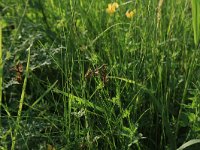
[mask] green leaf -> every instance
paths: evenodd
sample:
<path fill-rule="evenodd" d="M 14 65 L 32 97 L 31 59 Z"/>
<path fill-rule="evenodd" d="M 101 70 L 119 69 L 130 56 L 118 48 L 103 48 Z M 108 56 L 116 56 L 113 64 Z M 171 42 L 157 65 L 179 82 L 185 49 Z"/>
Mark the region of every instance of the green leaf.
<path fill-rule="evenodd" d="M 177 150 L 182 150 L 188 147 L 197 143 L 200 143 L 200 139 L 193 139 L 189 141 L 180 146 Z"/>

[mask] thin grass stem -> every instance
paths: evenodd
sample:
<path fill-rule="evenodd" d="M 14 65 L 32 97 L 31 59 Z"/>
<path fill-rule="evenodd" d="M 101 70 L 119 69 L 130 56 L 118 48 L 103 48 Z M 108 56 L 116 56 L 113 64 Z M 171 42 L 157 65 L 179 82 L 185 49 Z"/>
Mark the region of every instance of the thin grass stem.
<path fill-rule="evenodd" d="M 23 84 L 21 96 L 19 103 L 19 106 L 17 116 L 16 124 L 14 130 L 14 132 L 12 138 L 12 143 L 11 150 L 15 150 L 15 148 L 17 137 L 18 129 L 20 128 L 20 124 L 21 118 L 22 110 L 24 103 L 24 99 L 26 91 L 26 88 L 29 71 L 30 59 L 30 51 L 32 50 L 30 50 L 32 46 L 32 43 L 27 50 L 28 52 L 27 63 L 26 67 L 25 78 Z"/>

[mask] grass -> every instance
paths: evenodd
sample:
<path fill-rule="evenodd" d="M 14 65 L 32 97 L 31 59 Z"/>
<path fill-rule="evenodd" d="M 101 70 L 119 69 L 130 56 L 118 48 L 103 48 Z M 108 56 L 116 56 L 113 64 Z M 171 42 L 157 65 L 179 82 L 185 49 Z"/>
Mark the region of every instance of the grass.
<path fill-rule="evenodd" d="M 200 3 L 198 0 L 192 0 L 192 11 L 193 23 L 194 37 L 194 41 L 196 46 L 198 46 L 200 38 L 200 34 L 199 36 L 200 30 L 199 31 L 200 26 L 200 22 L 199 21 L 200 17 L 199 13 Z"/>
<path fill-rule="evenodd" d="M 22 110 L 23 107 L 25 94 L 27 82 L 28 75 L 30 62 L 30 50 L 32 46 L 31 44 L 30 46 L 27 51 L 28 51 L 28 56 L 26 69 L 25 76 L 22 89 L 21 96 L 19 103 L 19 108 L 17 114 L 16 122 L 15 124 L 13 136 L 11 137 L 12 139 L 12 144 L 11 149 L 14 150 L 15 148 L 16 140 L 16 136 L 18 132 L 20 125 L 19 126 L 21 118 Z"/>
<path fill-rule="evenodd" d="M 1 124 L 1 113 L 2 99 L 2 92 L 3 88 L 2 90 L 3 76 L 3 65 L 2 52 L 3 54 L 2 49 L 2 23 L 0 20 L 0 132 L 2 132 L 1 129 L 2 129 Z"/>
<path fill-rule="evenodd" d="M 200 123 L 199 119 L 200 109 L 199 102 L 200 96 L 199 59 L 199 49 L 197 40 L 193 40 L 192 5 L 190 0 L 164 1 L 118 1 L 119 7 L 106 12 L 110 1 L 90 1 L 86 0 L 68 1 L 60 0 L 42 1 L 4 0 L 0 3 L 2 30 L 0 52 L 4 52 L 1 58 L 3 67 L 1 91 L 2 95 L 1 105 L 0 149 L 112 149 L 136 149 L 140 150 L 163 149 L 199 149 Z M 25 68 L 20 71 L 20 64 Z M 129 14 L 127 19 L 126 15 L 127 11 Z"/>

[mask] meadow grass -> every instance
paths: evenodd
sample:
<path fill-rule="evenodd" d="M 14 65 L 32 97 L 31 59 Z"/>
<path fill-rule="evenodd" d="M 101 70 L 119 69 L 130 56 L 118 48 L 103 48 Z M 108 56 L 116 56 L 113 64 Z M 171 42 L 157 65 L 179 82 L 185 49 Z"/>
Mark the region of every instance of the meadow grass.
<path fill-rule="evenodd" d="M 133 0 L 127 1 L 117 0 L 118 5 L 109 1 L 91 0 L 71 0 L 67 1 L 61 0 L 40 1 L 34 0 L 30 1 L 26 0 L 4 0 L 0 2 L 1 14 L 1 22 L 5 25 L 2 29 L 0 52 L 4 52 L 0 58 L 3 74 L 0 74 L 0 79 L 2 98 L 0 102 L 1 110 L 0 149 L 112 149 L 136 149 L 140 150 L 161 149 L 179 150 L 188 148 L 197 149 L 199 145 L 200 132 L 200 104 L 199 51 L 197 40 L 193 40 L 192 5 L 190 0 L 148 1 Z M 21 63 L 25 69 L 21 73 L 17 67 Z"/>
<path fill-rule="evenodd" d="M 1 113 L 2 99 L 2 92 L 3 88 L 2 90 L 3 78 L 3 65 L 2 52 L 3 54 L 2 49 L 2 23 L 0 19 L 0 132 L 2 132 L 1 129 L 2 129 L 1 124 Z"/>
<path fill-rule="evenodd" d="M 199 22 L 200 18 L 199 12 L 200 6 L 200 1 L 196 0 L 192 0 L 192 13 L 193 23 L 194 37 L 194 41 L 196 46 L 198 46 L 200 39 L 200 34 L 199 36 L 200 30 L 200 20 Z"/>

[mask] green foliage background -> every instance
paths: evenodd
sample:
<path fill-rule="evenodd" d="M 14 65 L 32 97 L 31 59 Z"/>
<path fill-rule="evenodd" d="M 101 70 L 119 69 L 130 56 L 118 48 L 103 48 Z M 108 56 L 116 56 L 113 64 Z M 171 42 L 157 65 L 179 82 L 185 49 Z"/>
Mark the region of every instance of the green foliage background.
<path fill-rule="evenodd" d="M 47 1 L 37 0 L 1 0 L 0 5 L 3 46 L 3 100 L 1 106 L 1 120 L 0 149 L 13 149 L 47 149 L 49 144 L 57 149 L 176 149 L 187 141 L 200 138 L 200 81 L 199 77 L 200 69 L 199 49 L 194 45 L 193 36 L 191 1 L 172 0 L 164 1 L 161 10 L 161 17 L 158 21 L 158 1 L 154 0 L 141 1 L 137 0 L 129 1 L 118 1 L 119 7 L 113 15 L 107 14 L 105 10 L 110 1 L 90 0 L 51 0 Z M 16 119 L 19 111 L 19 106 L 24 80 L 20 83 L 16 81 L 16 72 L 11 69 L 20 63 L 25 67 L 21 78 L 27 77 L 27 83 L 20 120 Z M 100 69 L 99 75 L 85 78 L 87 70 L 94 70 L 106 63 L 106 76 L 108 80 L 105 84 L 102 80 Z M 131 19 L 126 18 L 125 14 L 127 10 L 136 9 L 136 15 Z M 26 71 L 27 58 L 30 58 L 30 65 Z M 195 149 L 200 145 L 196 144 L 190 148 Z M 27 55 L 30 47 L 30 56 Z"/>

